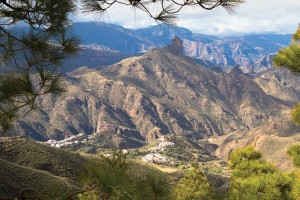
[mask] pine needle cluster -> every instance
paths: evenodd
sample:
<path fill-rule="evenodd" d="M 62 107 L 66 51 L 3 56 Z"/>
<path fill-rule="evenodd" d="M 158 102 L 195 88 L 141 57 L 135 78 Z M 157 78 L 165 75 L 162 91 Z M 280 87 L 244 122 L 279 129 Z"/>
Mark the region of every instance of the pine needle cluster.
<path fill-rule="evenodd" d="M 232 170 L 232 174 L 230 178 L 229 195 L 229 199 L 234 200 L 243 199 L 247 200 L 253 199 L 270 200 L 274 199 L 289 200 L 295 200 L 300 198 L 299 193 L 299 175 L 298 171 L 290 173 L 283 173 L 277 170 L 274 166 L 263 159 L 261 153 L 257 151 L 251 146 L 245 148 L 236 150 L 230 155 L 229 160 L 229 165 Z"/>
<path fill-rule="evenodd" d="M 58 69 L 61 65 L 63 59 L 76 53 L 78 41 L 76 37 L 67 32 L 70 25 L 69 14 L 76 12 L 76 4 L 71 0 L 11 0 L 9 1 L 1 1 L 0 6 L 0 16 L 1 20 L 0 25 L 0 89 L 0 130 L 6 130 L 10 128 L 14 120 L 25 115 L 32 110 L 38 108 L 36 101 L 39 96 L 50 94 L 62 94 L 65 90 L 61 76 L 58 72 Z M 22 109 L 22 115 L 19 113 Z"/>

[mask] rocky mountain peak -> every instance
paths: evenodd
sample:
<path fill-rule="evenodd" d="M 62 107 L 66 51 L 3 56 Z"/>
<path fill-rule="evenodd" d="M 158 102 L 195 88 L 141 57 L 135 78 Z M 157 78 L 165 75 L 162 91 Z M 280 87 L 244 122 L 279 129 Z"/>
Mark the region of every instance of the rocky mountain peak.
<path fill-rule="evenodd" d="M 230 73 L 239 74 L 244 74 L 244 73 L 240 67 L 241 66 L 237 65 L 231 69 L 230 72 Z"/>
<path fill-rule="evenodd" d="M 177 55 L 184 55 L 184 49 L 183 42 L 179 37 L 175 36 L 171 41 L 171 44 L 164 47 L 164 49 L 168 50 L 176 54 Z"/>

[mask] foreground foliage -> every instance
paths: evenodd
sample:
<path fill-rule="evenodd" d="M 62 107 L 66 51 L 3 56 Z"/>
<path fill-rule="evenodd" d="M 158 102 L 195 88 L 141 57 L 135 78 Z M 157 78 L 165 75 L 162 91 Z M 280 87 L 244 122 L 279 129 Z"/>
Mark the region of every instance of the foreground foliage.
<path fill-rule="evenodd" d="M 139 174 L 130 169 L 130 163 L 122 153 L 122 151 L 115 151 L 111 157 L 103 157 L 99 160 L 94 160 L 87 164 L 85 173 L 83 173 L 82 182 L 84 186 L 88 191 L 79 197 L 82 199 L 101 199 L 106 200 L 110 199 L 147 200 L 153 200 L 168 199 L 171 190 L 170 181 L 165 175 L 158 171 L 153 169 Z"/>
<path fill-rule="evenodd" d="M 230 180 L 228 195 L 224 191 L 224 194 L 217 197 L 207 178 L 197 164 L 181 178 L 171 193 L 170 181 L 164 175 L 157 171 L 146 171 L 141 174 L 133 173 L 130 169 L 130 163 L 120 151 L 116 152 L 110 157 L 104 157 L 100 160 L 95 160 L 87 165 L 86 172 L 82 183 L 90 190 L 79 197 L 82 199 L 104 199 L 102 200 L 115 199 L 156 200 L 163 199 L 186 200 L 198 200 L 223 199 L 238 200 L 242 199 L 249 200 L 271 200 L 275 199 L 286 200 L 296 200 L 300 198 L 300 174 L 298 170 L 290 173 L 283 173 L 277 170 L 274 165 L 264 160 L 261 153 L 257 151 L 251 146 L 245 148 L 236 150 L 231 153 L 229 159 L 229 166 L 232 170 L 232 174 Z M 299 145 L 295 145 L 290 148 L 289 153 L 293 158 L 299 158 Z"/>
<path fill-rule="evenodd" d="M 296 144 L 296 145 L 291 146 L 288 151 L 288 153 L 291 157 L 293 160 L 294 166 L 298 168 L 293 172 L 292 171 L 291 177 L 293 181 L 291 195 L 293 198 L 299 200 L 300 198 L 300 144 Z"/>
<path fill-rule="evenodd" d="M 289 200 L 299 199 L 299 173 L 296 171 L 290 174 L 286 174 L 278 171 L 273 165 L 267 162 L 262 158 L 262 154 L 254 149 L 251 145 L 249 147 L 242 149 L 238 149 L 233 152 L 232 153 L 229 158 L 229 167 L 233 170 L 232 174 L 230 178 L 229 195 L 229 199 L 236 200 L 240 199 L 263 200 L 270 200 L 274 199 Z"/>
<path fill-rule="evenodd" d="M 75 12 L 76 8 L 75 2 L 68 0 L 11 0 L 9 1 L 1 1 L 0 6 L 0 15 L 1 19 L 0 30 L 0 73 L 0 130 L 6 130 L 12 126 L 12 121 L 17 118 L 22 116 L 18 110 L 23 109 L 23 115 L 38 107 L 36 101 L 38 97 L 48 94 L 61 94 L 65 91 L 60 74 L 57 71 L 63 59 L 76 53 L 77 49 L 78 40 L 67 31 L 70 24 L 69 15 Z"/>
<path fill-rule="evenodd" d="M 239 5 L 245 1 L 243 0 L 185 0 L 181 1 L 173 0 L 168 1 L 164 0 L 159 0 L 150 2 L 146 0 L 114 0 L 110 1 L 100 0 L 82 0 L 83 10 L 85 12 L 93 12 L 101 16 L 107 12 L 107 9 L 114 5 L 119 5 L 124 6 L 124 5 L 133 7 L 135 9 L 140 11 L 154 19 L 158 21 L 164 22 L 166 23 L 173 24 L 177 18 L 177 14 L 180 12 L 183 7 L 187 7 L 196 6 L 200 7 L 201 9 L 210 10 L 220 6 L 222 7 L 230 13 L 234 13 L 235 8 Z"/>
<path fill-rule="evenodd" d="M 299 26 L 296 32 L 293 36 L 292 42 L 288 47 L 281 49 L 278 53 L 273 59 L 274 65 L 280 67 L 284 67 L 291 71 L 293 73 L 299 75 L 300 73 L 300 26 Z M 299 103 L 293 108 L 292 113 L 292 118 L 295 122 L 300 123 L 300 103 Z"/>
<path fill-rule="evenodd" d="M 231 153 L 229 160 L 229 165 L 232 170 L 229 186 L 229 194 L 227 195 L 226 188 L 212 188 L 208 180 L 214 185 L 213 179 L 202 172 L 196 164 L 177 182 L 181 175 L 175 174 L 171 177 L 165 173 L 148 166 L 130 160 L 120 151 L 116 151 L 112 155 L 95 159 L 88 158 L 84 158 L 79 155 L 33 142 L 22 139 L 0 141 L 0 162 L 1 166 L 0 175 L 0 199 L 4 197 L 13 199 L 19 197 L 38 199 L 92 199 L 99 200 L 104 199 L 111 200 L 115 199 L 124 200 L 178 200 L 193 199 L 197 200 L 206 199 L 233 199 L 258 200 L 265 199 L 296 200 L 300 199 L 300 173 L 298 168 L 294 171 L 290 173 L 283 173 L 277 170 L 274 166 L 263 159 L 262 154 L 251 147 L 236 150 Z M 299 144 L 291 147 L 288 152 L 292 158 L 299 159 L 299 151 L 300 147 Z M 80 185 L 77 174 L 82 170 L 82 165 L 87 162 L 86 166 L 80 180 Z"/>
<path fill-rule="evenodd" d="M 296 145 L 294 145 L 289 148 L 288 153 L 292 158 L 293 160 L 293 162 L 296 167 L 300 167 L 300 145 L 298 144 Z"/>
<path fill-rule="evenodd" d="M 292 72 L 296 74 L 299 74 L 300 72 L 300 64 L 299 66 L 300 60 L 300 26 L 299 26 L 297 31 L 296 32 L 293 36 L 292 43 L 288 47 L 281 49 L 278 53 L 274 58 L 273 61 L 275 65 L 276 66 L 280 67 L 284 67 L 288 69 Z"/>

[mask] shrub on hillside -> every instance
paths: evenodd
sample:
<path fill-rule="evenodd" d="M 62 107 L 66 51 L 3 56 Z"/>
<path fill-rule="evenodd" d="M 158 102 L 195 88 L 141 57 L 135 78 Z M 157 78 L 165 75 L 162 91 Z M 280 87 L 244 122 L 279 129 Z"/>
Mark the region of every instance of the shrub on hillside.
<path fill-rule="evenodd" d="M 252 146 L 244 148 L 235 150 L 229 157 L 229 165 L 232 170 L 232 174 L 230 178 L 229 195 L 229 199 L 234 200 L 238 200 L 242 199 L 249 200 L 267 200 L 278 199 L 285 200 L 294 199 L 291 197 L 292 185 L 292 181 L 291 177 L 280 172 L 271 164 L 267 162 L 262 158 L 262 154 L 254 149 Z"/>
<path fill-rule="evenodd" d="M 94 160 L 87 164 L 82 177 L 82 183 L 87 191 L 79 198 L 84 199 L 98 199 L 109 200 L 107 199 L 129 200 L 133 199 L 138 200 L 159 200 L 168 199 L 170 192 L 170 182 L 163 173 L 155 170 L 146 169 L 143 173 L 136 173 L 131 168 L 132 163 L 127 160 L 126 155 L 122 154 L 122 151 L 115 151 L 111 157 L 102 157 L 102 159 Z"/>
<path fill-rule="evenodd" d="M 300 144 L 296 144 L 298 145 L 294 145 L 289 148 L 288 153 L 292 158 L 293 160 L 293 162 L 296 167 L 300 167 Z"/>
<path fill-rule="evenodd" d="M 187 172 L 185 176 L 181 179 L 176 187 L 173 192 L 173 199 L 180 200 L 208 200 L 213 199 L 213 191 L 211 186 L 207 178 L 197 165 L 194 165 L 193 169 Z"/>

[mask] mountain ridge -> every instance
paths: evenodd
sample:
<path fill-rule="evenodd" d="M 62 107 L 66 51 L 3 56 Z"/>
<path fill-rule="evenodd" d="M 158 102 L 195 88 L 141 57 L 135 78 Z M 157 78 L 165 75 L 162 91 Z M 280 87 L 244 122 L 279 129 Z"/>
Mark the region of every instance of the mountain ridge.
<path fill-rule="evenodd" d="M 174 44 L 162 49 L 156 48 L 141 56 L 126 59 L 116 64 L 96 69 L 80 68 L 67 75 L 68 92 L 64 98 L 59 100 L 51 98 L 41 100 L 41 105 L 48 105 L 42 112 L 33 114 L 25 120 L 19 122 L 20 127 L 19 132 L 24 134 L 35 133 L 43 140 L 59 135 L 86 133 L 91 134 L 106 132 L 112 140 L 128 142 L 139 141 L 140 145 L 145 142 L 150 142 L 165 134 L 175 134 L 197 139 L 201 139 L 216 135 L 222 135 L 233 131 L 250 129 L 265 123 L 288 115 L 288 111 L 291 107 L 292 102 L 269 95 L 249 76 L 237 73 L 217 73 L 194 63 L 191 58 L 178 53 L 178 46 Z M 29 118 L 39 119 L 32 123 Z M 33 134 L 33 139 L 38 137 Z"/>

